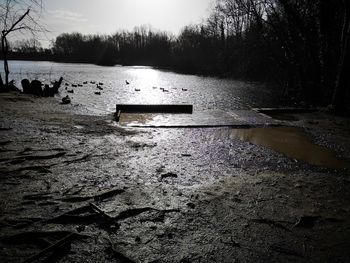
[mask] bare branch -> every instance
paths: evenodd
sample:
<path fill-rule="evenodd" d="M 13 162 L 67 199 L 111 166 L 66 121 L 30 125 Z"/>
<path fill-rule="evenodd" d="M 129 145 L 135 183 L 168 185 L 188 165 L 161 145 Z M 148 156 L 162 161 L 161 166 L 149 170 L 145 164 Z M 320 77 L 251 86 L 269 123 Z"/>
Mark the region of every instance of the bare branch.
<path fill-rule="evenodd" d="M 7 30 L 3 30 L 2 33 L 5 38 L 10 32 L 12 32 L 15 27 L 29 14 L 30 10 L 29 8 L 14 24 L 10 27 L 11 28 Z"/>

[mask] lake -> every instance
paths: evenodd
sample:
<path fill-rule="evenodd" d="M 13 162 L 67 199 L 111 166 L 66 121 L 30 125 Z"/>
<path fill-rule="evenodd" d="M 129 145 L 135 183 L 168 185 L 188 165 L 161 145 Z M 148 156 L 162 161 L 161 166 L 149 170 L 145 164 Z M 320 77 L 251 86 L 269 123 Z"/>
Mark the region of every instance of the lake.
<path fill-rule="evenodd" d="M 61 75 L 64 79 L 63 84 L 60 90 L 60 97 L 69 94 L 73 102 L 81 104 L 99 114 L 115 111 L 115 103 L 140 103 L 149 104 L 172 103 L 184 103 L 193 104 L 194 111 L 213 110 L 227 110 L 248 109 L 252 107 L 271 107 L 277 105 L 280 91 L 259 83 L 182 74 L 166 70 L 156 69 L 144 66 L 117 66 L 109 67 L 86 64 L 58 63 L 43 61 L 39 62 L 33 61 L 9 61 L 10 79 L 15 79 L 17 87 L 21 87 L 20 80 L 24 78 L 42 80 L 45 84 L 58 79 Z M 101 92 L 92 82 L 103 83 Z M 72 84 L 83 84 L 79 87 L 72 87 Z M 67 90 L 74 90 L 73 94 L 67 92 Z M 99 90 L 102 95 L 95 95 Z M 3 73 L 3 67 L 1 63 L 0 69 Z M 130 84 L 126 85 L 126 79 Z"/>

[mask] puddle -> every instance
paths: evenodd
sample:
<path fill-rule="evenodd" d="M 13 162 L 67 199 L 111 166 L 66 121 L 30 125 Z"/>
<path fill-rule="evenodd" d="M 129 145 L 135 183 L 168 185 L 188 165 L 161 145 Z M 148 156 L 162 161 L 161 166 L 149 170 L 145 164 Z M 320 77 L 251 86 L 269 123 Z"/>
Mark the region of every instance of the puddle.
<path fill-rule="evenodd" d="M 336 169 L 345 168 L 346 164 L 345 162 L 336 158 L 335 152 L 311 142 L 311 138 L 305 133 L 301 129 L 288 127 L 274 127 L 272 128 L 262 128 L 240 129 L 235 129 L 229 130 L 229 137 L 232 139 L 237 138 L 244 141 L 248 141 L 256 145 L 264 146 L 284 154 L 289 158 L 304 161 L 313 165 Z"/>

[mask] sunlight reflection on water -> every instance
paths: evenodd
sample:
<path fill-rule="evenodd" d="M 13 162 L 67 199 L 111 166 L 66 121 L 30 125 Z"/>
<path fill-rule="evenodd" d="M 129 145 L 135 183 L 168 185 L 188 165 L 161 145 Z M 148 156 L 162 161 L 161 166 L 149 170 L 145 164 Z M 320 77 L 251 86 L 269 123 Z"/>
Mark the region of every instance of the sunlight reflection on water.
<path fill-rule="evenodd" d="M 70 95 L 73 104 L 81 104 L 90 109 L 95 109 L 94 114 L 103 114 L 114 112 L 116 103 L 168 104 L 175 103 L 193 104 L 194 111 L 213 110 L 221 110 L 226 111 L 240 109 L 248 109 L 252 107 L 275 107 L 278 94 L 262 85 L 256 83 L 180 74 L 164 70 L 154 69 L 150 67 L 139 66 L 127 67 L 118 66 L 110 67 L 105 67 L 88 64 L 80 64 L 45 62 L 21 61 L 10 61 L 11 78 L 15 79 L 18 87 L 21 87 L 20 82 L 23 78 L 43 80 L 46 84 L 63 76 L 65 85 L 60 89 L 60 96 Z M 104 83 L 101 95 L 96 95 L 97 87 L 91 81 Z M 66 86 L 69 90 L 74 89 L 74 94 L 67 93 Z M 80 87 L 72 87 L 72 84 L 84 84 Z M 130 84 L 126 85 L 126 79 Z M 272 91 L 275 95 L 271 97 Z"/>
<path fill-rule="evenodd" d="M 137 87 L 133 90 L 139 90 L 135 95 L 134 99 L 139 102 L 145 104 L 158 104 L 162 102 L 160 90 L 158 86 L 161 83 L 158 71 L 150 68 L 132 68 L 134 69 L 129 69 L 127 73 L 131 75 L 131 85 Z"/>

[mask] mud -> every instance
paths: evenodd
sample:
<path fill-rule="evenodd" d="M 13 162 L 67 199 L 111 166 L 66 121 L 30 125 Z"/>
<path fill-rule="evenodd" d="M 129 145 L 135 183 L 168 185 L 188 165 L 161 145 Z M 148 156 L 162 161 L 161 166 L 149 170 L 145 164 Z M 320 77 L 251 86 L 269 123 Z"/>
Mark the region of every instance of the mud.
<path fill-rule="evenodd" d="M 348 168 L 327 168 L 289 157 L 247 137 L 240 139 L 235 129 L 225 127 L 213 128 L 186 128 L 168 129 L 123 127 L 116 124 L 112 115 L 95 116 L 80 105 L 60 105 L 58 100 L 11 94 L 0 94 L 0 101 L 0 159 L 0 196 L 1 262 L 22 262 L 34 257 L 37 261 L 56 262 L 307 262 L 348 262 L 350 258 L 348 250 L 350 242 L 350 184 Z M 321 113 L 297 116 L 298 121 L 279 123 L 288 127 L 296 127 L 303 143 L 304 139 L 334 151 L 338 159 L 348 163 L 350 158 L 350 121 Z M 243 120 L 249 119 L 236 113 Z"/>

